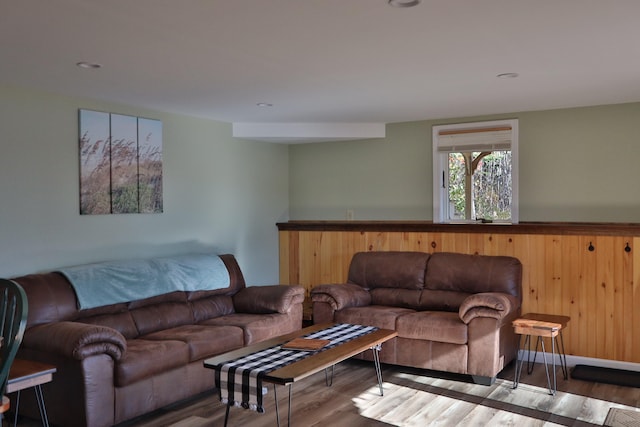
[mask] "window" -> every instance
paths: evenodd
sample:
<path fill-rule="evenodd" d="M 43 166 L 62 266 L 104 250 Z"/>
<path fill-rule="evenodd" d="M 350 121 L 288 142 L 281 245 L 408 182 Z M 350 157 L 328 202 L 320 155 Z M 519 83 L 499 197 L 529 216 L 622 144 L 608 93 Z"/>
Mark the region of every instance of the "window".
<path fill-rule="evenodd" d="M 518 120 L 503 120 L 499 121 L 433 126 L 433 190 L 434 222 L 471 222 L 476 221 L 518 223 Z"/>

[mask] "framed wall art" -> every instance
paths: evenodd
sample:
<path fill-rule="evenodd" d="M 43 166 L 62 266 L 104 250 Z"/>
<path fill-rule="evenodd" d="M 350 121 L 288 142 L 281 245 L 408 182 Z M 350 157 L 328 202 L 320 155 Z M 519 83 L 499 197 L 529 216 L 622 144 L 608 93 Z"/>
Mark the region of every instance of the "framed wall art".
<path fill-rule="evenodd" d="M 90 110 L 79 109 L 80 212 L 84 215 L 136 213 L 159 213 L 163 212 L 162 181 L 162 122 L 158 120 Z"/>

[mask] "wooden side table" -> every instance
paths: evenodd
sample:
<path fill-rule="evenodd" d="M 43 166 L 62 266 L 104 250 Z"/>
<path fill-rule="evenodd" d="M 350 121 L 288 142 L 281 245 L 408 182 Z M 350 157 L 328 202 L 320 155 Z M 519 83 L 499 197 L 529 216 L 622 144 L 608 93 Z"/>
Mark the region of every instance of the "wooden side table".
<path fill-rule="evenodd" d="M 33 387 L 35 392 L 42 422 L 45 427 L 49 427 L 44 398 L 41 385 L 52 381 L 52 377 L 56 370 L 55 366 L 43 363 L 16 358 L 12 364 L 7 382 L 6 393 L 9 394 L 17 391 L 14 419 L 14 427 L 17 425 L 17 421 L 21 389 L 22 390 Z"/>
<path fill-rule="evenodd" d="M 558 346 L 560 362 L 565 379 L 568 379 L 568 374 L 562 332 L 570 320 L 569 316 L 554 315 L 535 313 L 528 313 L 512 322 L 515 332 L 520 335 L 518 346 L 518 357 L 516 361 L 516 369 L 513 388 L 517 388 L 520 379 L 522 367 L 524 363 L 524 358 L 520 351 L 521 346 L 522 336 L 525 336 L 524 346 L 528 347 L 527 358 L 527 369 L 529 374 L 531 373 L 537 357 L 538 348 L 541 344 L 549 391 L 551 395 L 555 395 L 557 389 L 557 385 L 555 363 L 555 347 Z M 550 338 L 552 346 L 552 366 L 553 386 L 552 388 L 548 365 L 546 359 L 546 352 L 543 338 Z M 537 339 L 533 363 L 530 362 L 531 346 L 531 337 L 536 335 Z M 560 341 L 557 340 L 559 335 Z"/>

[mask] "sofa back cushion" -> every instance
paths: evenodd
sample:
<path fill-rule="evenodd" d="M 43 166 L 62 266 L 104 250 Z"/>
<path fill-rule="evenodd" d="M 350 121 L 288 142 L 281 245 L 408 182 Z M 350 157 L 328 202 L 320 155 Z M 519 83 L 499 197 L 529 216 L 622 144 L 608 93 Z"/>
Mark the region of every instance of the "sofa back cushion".
<path fill-rule="evenodd" d="M 130 312 L 124 311 L 119 313 L 105 314 L 101 314 L 83 317 L 77 319 L 78 322 L 108 327 L 116 330 L 122 334 L 127 339 L 132 339 L 138 336 L 137 328 Z"/>
<path fill-rule="evenodd" d="M 462 303 L 472 293 L 461 292 L 446 290 L 438 290 L 424 289 L 421 293 L 419 303 L 416 309 L 424 311 L 438 311 L 457 312 Z"/>
<path fill-rule="evenodd" d="M 184 302 L 164 302 L 133 309 L 130 312 L 140 335 L 144 335 L 161 330 L 194 323 L 194 321 L 190 305 Z"/>
<path fill-rule="evenodd" d="M 419 290 L 423 289 L 425 282 L 425 270 L 431 254 L 419 252 L 359 252 L 354 255 L 351 261 L 348 276 L 348 283 L 357 284 L 367 289 L 384 288 L 393 288 Z"/>
<path fill-rule="evenodd" d="M 135 310 L 143 307 L 157 305 L 167 303 L 179 303 L 186 304 L 187 298 L 188 293 L 181 291 L 175 291 L 173 292 L 167 293 L 155 296 L 134 301 L 127 303 L 128 310 Z"/>
<path fill-rule="evenodd" d="M 465 294 L 472 294 L 484 292 L 503 292 L 514 296 L 521 301 L 522 297 L 522 265 L 517 258 L 505 256 L 494 256 L 472 255 L 453 253 L 433 253 L 430 258 L 427 267 L 425 283 L 425 289 L 432 290 L 457 292 Z"/>
<path fill-rule="evenodd" d="M 235 313 L 232 297 L 227 295 L 217 295 L 207 298 L 202 298 L 192 302 L 191 303 L 192 310 L 195 323 L 199 323 L 211 319 L 230 314 Z"/>

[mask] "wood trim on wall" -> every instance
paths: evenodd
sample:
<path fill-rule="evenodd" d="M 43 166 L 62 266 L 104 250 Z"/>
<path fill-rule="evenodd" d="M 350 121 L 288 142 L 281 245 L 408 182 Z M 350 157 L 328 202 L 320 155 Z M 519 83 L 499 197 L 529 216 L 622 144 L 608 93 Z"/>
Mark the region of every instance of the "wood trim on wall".
<path fill-rule="evenodd" d="M 390 232 L 435 232 L 468 233 L 517 234 L 597 235 L 623 235 L 640 236 L 640 223 L 589 223 L 567 222 L 521 222 L 517 224 L 452 224 L 434 223 L 430 221 L 289 221 L 276 224 L 280 231 L 367 231 Z"/>

